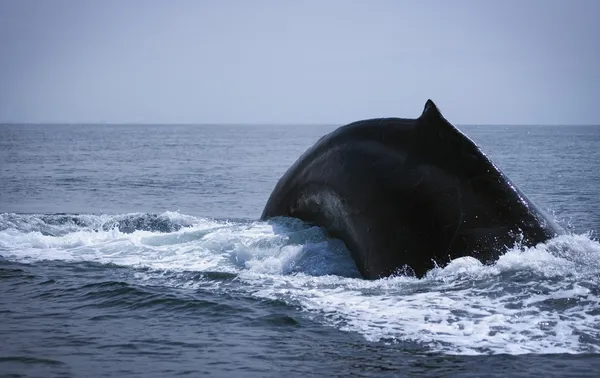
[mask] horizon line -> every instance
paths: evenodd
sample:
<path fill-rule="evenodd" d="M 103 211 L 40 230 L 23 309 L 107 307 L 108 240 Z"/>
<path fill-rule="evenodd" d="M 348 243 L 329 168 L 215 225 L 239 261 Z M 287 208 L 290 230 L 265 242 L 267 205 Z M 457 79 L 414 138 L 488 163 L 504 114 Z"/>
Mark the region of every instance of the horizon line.
<path fill-rule="evenodd" d="M 123 122 L 120 123 L 116 122 L 0 122 L 0 126 L 39 126 L 43 125 L 50 126 L 201 126 L 276 126 L 283 127 L 306 126 L 342 126 L 350 123 L 276 123 L 270 122 L 266 123 L 254 122 L 245 123 L 227 122 L 222 123 L 206 122 L 167 123 Z M 512 123 L 508 124 L 500 123 L 451 123 L 456 126 L 481 126 L 504 127 L 556 127 L 560 126 L 567 127 L 599 127 L 600 123 L 572 124 L 564 124 L 560 123 L 552 124 L 526 124 Z M 383 118 L 390 118 L 388 117 L 380 117 Z"/>

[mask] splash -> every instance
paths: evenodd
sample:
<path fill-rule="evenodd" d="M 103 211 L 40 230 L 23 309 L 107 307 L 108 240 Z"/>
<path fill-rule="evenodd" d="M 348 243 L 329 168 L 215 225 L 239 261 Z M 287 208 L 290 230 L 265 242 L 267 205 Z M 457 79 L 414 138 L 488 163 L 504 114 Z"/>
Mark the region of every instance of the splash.
<path fill-rule="evenodd" d="M 422 279 L 400 276 L 371 281 L 361 279 L 343 243 L 327 238 L 323 230 L 292 219 L 277 219 L 267 222 L 210 220 L 170 212 L 159 214 L 125 214 L 116 216 L 0 214 L 0 256 L 9 260 L 30 263 L 42 263 L 46 260 L 85 261 L 130 267 L 136 271 L 136 279 L 174 287 L 204 289 L 211 286 L 211 274 L 216 272 L 236 276 L 235 282 L 221 289 L 243 295 L 282 301 L 301 310 L 308 318 L 344 331 L 357 333 L 374 342 L 408 341 L 420 344 L 433 351 L 448 354 L 600 353 L 600 244 L 589 235 L 564 235 L 530 248 L 516 246 L 509 250 L 493 265 L 484 265 L 471 257 L 456 259 L 446 266 L 433 269 Z M 205 275 L 204 281 L 190 279 L 190 273 Z"/>

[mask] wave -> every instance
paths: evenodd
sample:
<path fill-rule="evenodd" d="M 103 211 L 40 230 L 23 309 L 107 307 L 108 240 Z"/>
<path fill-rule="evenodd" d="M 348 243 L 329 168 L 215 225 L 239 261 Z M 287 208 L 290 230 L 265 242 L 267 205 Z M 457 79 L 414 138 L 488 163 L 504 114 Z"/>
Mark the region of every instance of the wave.
<path fill-rule="evenodd" d="M 281 302 L 299 309 L 309 319 L 349 332 L 355 332 L 374 342 L 410 341 L 422 344 L 433 351 L 449 354 L 600 353 L 600 244 L 588 234 L 563 235 L 529 249 L 518 245 L 506 251 L 493 265 L 484 265 L 474 258 L 459 258 L 444 267 L 433 268 L 423 279 L 400 276 L 371 281 L 361 279 L 348 252 L 340 241 L 328 238 L 324 230 L 294 219 L 282 218 L 266 222 L 205 219 L 172 212 L 159 214 L 83 215 L 0 214 L 0 257 L 11 261 L 33 263 L 51 260 L 119 265 L 133 269 L 135 284 L 224 292 Z M 195 305 L 147 294 L 140 302 L 130 301 L 127 305 L 170 306 L 183 309 Z"/>
<path fill-rule="evenodd" d="M 149 214 L 137 213 L 117 215 L 58 214 L 22 214 L 6 213 L 0 214 L 0 231 L 12 229 L 24 232 L 38 232 L 43 235 L 54 236 L 62 236 L 72 232 L 85 230 L 92 231 L 105 231 L 116 229 L 124 233 L 133 233 L 134 231 L 169 232 L 177 231 L 183 227 L 188 227 L 197 222 L 197 218 L 180 214 L 176 212 L 166 212 L 162 214 Z"/>

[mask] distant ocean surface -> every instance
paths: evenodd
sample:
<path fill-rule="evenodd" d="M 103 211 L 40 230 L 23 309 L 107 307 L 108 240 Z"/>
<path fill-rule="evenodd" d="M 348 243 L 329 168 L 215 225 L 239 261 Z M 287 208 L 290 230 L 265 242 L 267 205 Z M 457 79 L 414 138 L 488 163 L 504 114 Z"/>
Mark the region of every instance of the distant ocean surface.
<path fill-rule="evenodd" d="M 600 364 L 600 126 L 459 126 L 538 206 L 554 216 L 570 233 L 532 248 L 512 247 L 491 267 L 469 258 L 456 259 L 446 267 L 433 269 L 424 279 L 397 277 L 372 281 L 361 280 L 343 243 L 327 238 L 323 230 L 292 219 L 261 222 L 257 220 L 277 180 L 310 145 L 337 126 L 183 125 L 0 125 L 0 376 L 53 377 L 162 377 L 206 375 L 216 377 L 379 377 L 383 376 L 470 377 L 599 377 Z"/>

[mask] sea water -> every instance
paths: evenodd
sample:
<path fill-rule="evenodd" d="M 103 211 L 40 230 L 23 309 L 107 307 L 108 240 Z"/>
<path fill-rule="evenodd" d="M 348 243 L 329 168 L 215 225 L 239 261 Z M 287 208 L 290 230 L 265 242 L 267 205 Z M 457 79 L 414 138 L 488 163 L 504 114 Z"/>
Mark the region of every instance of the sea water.
<path fill-rule="evenodd" d="M 275 183 L 300 154 L 336 125 L 0 125 L 0 375 L 108 377 L 197 375 L 259 377 L 302 376 L 583 376 L 596 377 L 600 362 L 600 171 L 600 126 L 459 126 L 537 205 L 568 229 L 568 233 L 531 248 L 510 246 L 495 264 L 487 266 L 472 258 L 462 258 L 432 270 L 423 279 L 401 276 L 371 281 L 361 279 L 342 241 L 328 238 L 324 230 L 293 219 L 280 218 L 264 222 L 257 220 Z"/>

